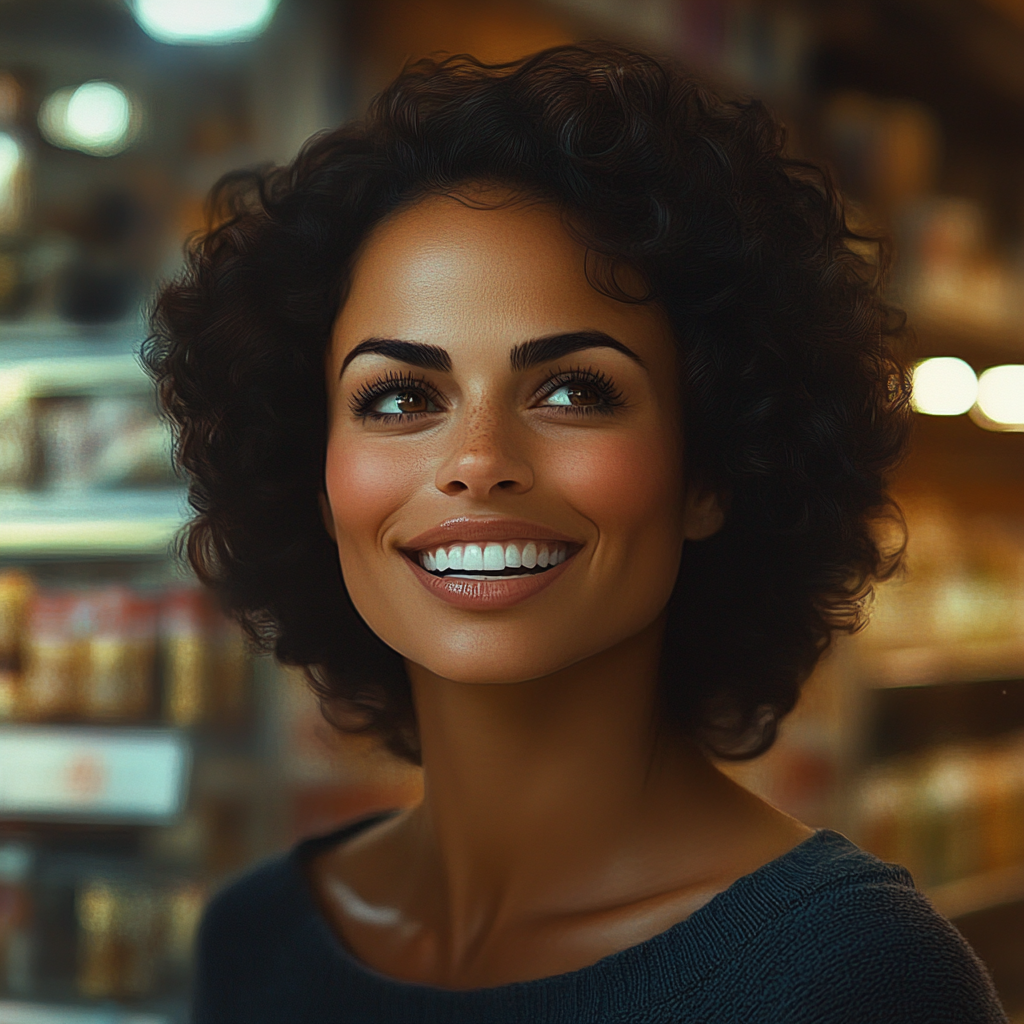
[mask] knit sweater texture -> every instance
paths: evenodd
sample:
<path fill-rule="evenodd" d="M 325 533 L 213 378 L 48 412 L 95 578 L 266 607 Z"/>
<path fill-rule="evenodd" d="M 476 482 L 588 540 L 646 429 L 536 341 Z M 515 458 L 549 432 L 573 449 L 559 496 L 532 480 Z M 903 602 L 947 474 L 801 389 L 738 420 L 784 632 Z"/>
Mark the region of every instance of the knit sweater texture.
<path fill-rule="evenodd" d="M 372 822 L 367 821 L 304 843 L 232 884 L 211 901 L 200 930 L 193 1014 L 194 1024 L 436 1024 L 628 1022 L 638 1024 L 1003 1024 L 1007 1021 L 984 967 L 957 931 L 915 888 L 908 871 L 867 854 L 835 831 L 821 830 L 784 855 L 739 880 L 685 920 L 652 938 L 582 969 L 547 978 L 484 989 L 456 991 L 392 980 L 361 963 L 338 941 L 314 902 L 302 864 L 316 850 L 345 841 Z"/>

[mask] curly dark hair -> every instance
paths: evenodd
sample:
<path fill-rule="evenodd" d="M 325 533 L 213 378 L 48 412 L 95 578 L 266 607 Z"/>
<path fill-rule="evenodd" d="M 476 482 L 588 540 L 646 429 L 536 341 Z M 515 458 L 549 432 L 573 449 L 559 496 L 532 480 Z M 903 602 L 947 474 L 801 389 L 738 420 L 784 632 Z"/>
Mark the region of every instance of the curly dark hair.
<path fill-rule="evenodd" d="M 215 590 L 257 644 L 284 663 L 303 667 L 328 716 L 343 728 L 376 731 L 391 749 L 415 761 L 418 747 L 409 685 L 400 657 L 370 632 L 348 598 L 335 549 L 321 520 L 327 426 L 324 356 L 358 248 L 374 225 L 400 205 L 471 182 L 499 183 L 555 204 L 600 265 L 628 264 L 640 273 L 649 294 L 616 298 L 660 303 L 669 317 L 681 355 L 688 477 L 721 495 L 728 512 L 715 537 L 686 545 L 670 605 L 663 660 L 663 717 L 719 757 L 752 757 L 766 750 L 834 632 L 859 629 L 873 581 L 894 573 L 903 549 L 879 541 L 879 520 L 902 521 L 885 482 L 905 449 L 909 422 L 907 372 L 898 354 L 905 318 L 882 298 L 888 250 L 880 242 L 868 258 L 864 240 L 847 226 L 840 197 L 826 170 L 783 156 L 783 128 L 759 101 L 724 100 L 674 63 L 609 44 L 555 47 L 511 64 L 488 65 L 466 55 L 415 62 L 381 93 L 364 119 L 313 137 L 291 165 L 229 174 L 211 194 L 209 230 L 189 242 L 185 273 L 160 293 L 143 356 L 176 432 L 176 458 L 189 479 L 194 517 L 187 529 L 187 554 L 198 577 Z"/>

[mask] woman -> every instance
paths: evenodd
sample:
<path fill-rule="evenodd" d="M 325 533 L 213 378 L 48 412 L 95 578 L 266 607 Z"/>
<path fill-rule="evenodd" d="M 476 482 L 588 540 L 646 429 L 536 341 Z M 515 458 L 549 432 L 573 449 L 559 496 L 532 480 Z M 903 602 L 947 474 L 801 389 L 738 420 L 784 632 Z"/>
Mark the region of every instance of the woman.
<path fill-rule="evenodd" d="M 834 631 L 856 629 L 872 581 L 894 572 L 901 553 L 881 550 L 874 527 L 896 514 L 884 481 L 905 446 L 906 378 L 892 350 L 902 322 L 880 299 L 877 270 L 855 253 L 834 188 L 816 169 L 781 157 L 781 129 L 759 103 L 725 103 L 674 67 L 628 50 L 599 45 L 560 48 L 499 68 L 462 58 L 413 65 L 379 97 L 365 121 L 314 138 L 291 167 L 229 179 L 216 195 L 215 226 L 192 246 L 187 275 L 162 293 L 147 358 L 173 422 L 196 513 L 189 534 L 190 561 L 258 640 L 306 674 L 338 727 L 375 732 L 394 752 L 424 766 L 423 803 L 309 842 L 230 887 L 211 904 L 201 933 L 195 1019 L 202 1022 L 484 1021 L 1003 1021 L 983 966 L 898 867 L 882 864 L 831 831 L 812 831 L 726 779 L 711 759 L 763 753 Z"/>

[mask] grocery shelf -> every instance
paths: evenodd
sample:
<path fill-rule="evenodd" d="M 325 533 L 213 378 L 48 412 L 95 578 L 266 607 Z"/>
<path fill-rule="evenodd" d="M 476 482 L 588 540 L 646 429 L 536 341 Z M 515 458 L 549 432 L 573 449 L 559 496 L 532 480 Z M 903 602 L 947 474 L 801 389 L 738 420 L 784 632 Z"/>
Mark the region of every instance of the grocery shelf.
<path fill-rule="evenodd" d="M 926 894 L 939 912 L 952 920 L 976 912 L 1024 900 L 1024 864 L 1019 864 L 946 883 L 928 890 Z"/>
<path fill-rule="evenodd" d="M 878 689 L 925 686 L 959 682 L 965 683 L 1024 677 L 1024 635 L 985 641 L 964 641 L 948 646 L 929 645 L 897 648 L 873 648 L 861 654 L 861 669 L 868 686 Z"/>
<path fill-rule="evenodd" d="M 170 1024 L 170 1018 L 157 1014 L 126 1011 L 108 1007 L 98 1008 L 85 1008 L 73 1006 L 0 1000 L 0 1024 Z"/>
<path fill-rule="evenodd" d="M 167 555 L 169 543 L 188 515 L 184 488 L 164 488 L 147 490 L 0 492 L 0 556 L 96 556 Z"/>
<path fill-rule="evenodd" d="M 179 730 L 161 728 L 65 726 L 14 724 L 0 727 L 0 819 L 153 824 L 166 823 L 176 818 L 184 802 L 191 762 L 189 739 Z"/>

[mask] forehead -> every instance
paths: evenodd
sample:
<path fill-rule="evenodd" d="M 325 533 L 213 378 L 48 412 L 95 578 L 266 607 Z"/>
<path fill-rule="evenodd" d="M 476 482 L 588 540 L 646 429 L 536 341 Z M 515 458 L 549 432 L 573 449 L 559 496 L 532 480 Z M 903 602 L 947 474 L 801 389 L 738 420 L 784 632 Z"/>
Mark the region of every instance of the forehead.
<path fill-rule="evenodd" d="M 616 336 L 646 330 L 664 331 L 664 317 L 656 307 L 621 302 L 594 289 L 587 277 L 587 249 L 568 233 L 558 209 L 548 203 L 511 199 L 498 206 L 482 207 L 447 196 L 430 196 L 391 215 L 371 232 L 355 263 L 346 300 L 335 325 L 335 359 L 368 337 L 392 337 L 440 345 L 453 351 L 461 345 L 489 342 L 504 348 L 530 338 L 568 331 L 600 329 Z"/>

